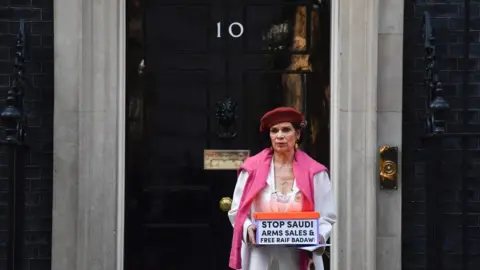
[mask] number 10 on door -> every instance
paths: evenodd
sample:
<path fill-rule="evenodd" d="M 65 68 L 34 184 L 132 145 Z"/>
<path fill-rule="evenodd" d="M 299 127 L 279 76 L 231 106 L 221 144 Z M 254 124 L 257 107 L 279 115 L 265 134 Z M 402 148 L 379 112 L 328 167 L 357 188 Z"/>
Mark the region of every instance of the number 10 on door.
<path fill-rule="evenodd" d="M 238 22 L 232 22 L 228 27 L 228 32 L 230 36 L 234 38 L 238 38 L 242 36 L 244 31 L 244 28 L 242 24 Z M 221 22 L 218 22 L 217 25 L 217 38 L 221 38 L 222 26 Z"/>

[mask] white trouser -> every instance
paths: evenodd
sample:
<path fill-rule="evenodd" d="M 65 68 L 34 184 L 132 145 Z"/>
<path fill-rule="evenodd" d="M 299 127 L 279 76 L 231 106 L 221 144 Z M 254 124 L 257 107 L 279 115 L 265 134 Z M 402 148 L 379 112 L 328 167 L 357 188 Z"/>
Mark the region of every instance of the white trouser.
<path fill-rule="evenodd" d="M 299 270 L 299 250 L 295 248 L 290 247 L 274 246 L 262 246 L 260 247 L 255 247 L 251 248 L 250 253 L 250 258 L 247 269 L 250 270 Z"/>

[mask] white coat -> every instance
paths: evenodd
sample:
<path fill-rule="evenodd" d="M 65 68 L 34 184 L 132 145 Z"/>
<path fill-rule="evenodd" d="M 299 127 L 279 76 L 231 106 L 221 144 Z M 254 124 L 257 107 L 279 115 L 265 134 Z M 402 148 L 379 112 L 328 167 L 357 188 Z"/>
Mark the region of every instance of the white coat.
<path fill-rule="evenodd" d="M 243 225 L 243 238 L 241 254 L 243 270 L 294 270 L 298 269 L 298 260 L 299 249 L 289 247 L 271 246 L 252 247 L 247 244 L 247 229 L 252 223 L 252 217 L 250 212 L 250 217 L 246 219 Z M 326 241 L 329 239 L 333 225 L 336 221 L 335 205 L 332 186 L 327 172 L 323 171 L 314 175 L 313 183 L 315 211 L 319 212 L 321 216 L 319 222 L 319 232 Z M 231 209 L 228 213 L 230 221 L 233 226 L 245 185 L 249 174 L 245 171 L 241 171 L 238 177 L 233 196 Z M 274 188 L 274 177 L 273 166 L 272 164 L 267 179 L 267 187 L 268 191 L 262 193 L 271 194 L 270 189 Z M 322 256 L 314 253 L 312 257 L 316 270 L 324 270 Z M 293 189 L 297 188 L 294 185 Z"/>

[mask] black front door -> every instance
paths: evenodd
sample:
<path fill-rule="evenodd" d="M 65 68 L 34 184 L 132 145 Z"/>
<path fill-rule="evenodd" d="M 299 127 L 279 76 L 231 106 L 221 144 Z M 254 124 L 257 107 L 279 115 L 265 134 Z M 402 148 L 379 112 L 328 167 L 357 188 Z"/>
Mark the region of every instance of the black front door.
<path fill-rule="evenodd" d="M 219 208 L 220 198 L 232 196 L 237 174 L 235 170 L 204 170 L 204 149 L 247 149 L 253 154 L 267 146 L 266 141 L 259 133 L 259 120 L 263 113 L 277 106 L 286 105 L 294 106 L 306 113 L 311 124 L 304 147 L 315 157 L 328 164 L 328 33 L 323 30 L 329 28 L 328 17 L 320 7 L 311 5 L 314 1 L 249 0 L 149 0 L 144 2 L 143 47 L 145 61 L 143 95 L 143 125 L 140 143 L 128 147 L 129 153 L 138 152 L 129 165 L 127 200 L 136 202 L 127 211 L 126 269 L 188 269 L 197 268 L 227 270 L 232 233 L 232 229 L 226 213 Z M 222 104 L 235 109 L 235 121 L 226 133 L 216 114 Z"/>

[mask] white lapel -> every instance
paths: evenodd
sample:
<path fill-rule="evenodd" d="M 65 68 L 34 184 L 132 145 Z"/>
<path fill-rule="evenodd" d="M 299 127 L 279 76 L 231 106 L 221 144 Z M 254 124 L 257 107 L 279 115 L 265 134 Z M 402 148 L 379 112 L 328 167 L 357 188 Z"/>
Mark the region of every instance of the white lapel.
<path fill-rule="evenodd" d="M 270 168 L 269 173 L 267 177 L 267 181 L 266 181 L 268 186 L 273 190 L 275 190 L 274 170 L 274 168 L 273 157 L 270 163 Z"/>

